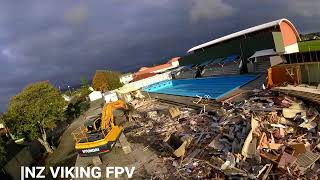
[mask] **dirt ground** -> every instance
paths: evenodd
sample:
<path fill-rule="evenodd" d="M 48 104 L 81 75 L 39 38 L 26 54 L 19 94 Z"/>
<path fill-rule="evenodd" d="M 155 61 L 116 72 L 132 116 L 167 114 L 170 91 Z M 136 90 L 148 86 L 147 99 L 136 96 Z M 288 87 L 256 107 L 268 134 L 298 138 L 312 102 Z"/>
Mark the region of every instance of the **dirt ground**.
<path fill-rule="evenodd" d="M 125 154 L 118 142 L 117 144 L 110 153 L 105 154 L 101 156 L 102 165 L 98 166 L 102 169 L 102 179 L 115 179 L 114 177 L 106 178 L 105 171 L 106 167 L 129 167 L 127 168 L 136 167 L 132 179 L 150 179 L 156 177 L 159 179 L 163 179 L 161 177 L 167 173 L 167 169 L 161 165 L 163 163 L 154 152 L 147 147 L 141 144 L 136 144 L 130 143 L 130 145 L 133 150 L 130 154 Z M 76 166 L 80 167 L 84 167 L 93 166 L 91 157 L 77 157 Z M 118 179 L 129 179 L 125 174 Z"/>

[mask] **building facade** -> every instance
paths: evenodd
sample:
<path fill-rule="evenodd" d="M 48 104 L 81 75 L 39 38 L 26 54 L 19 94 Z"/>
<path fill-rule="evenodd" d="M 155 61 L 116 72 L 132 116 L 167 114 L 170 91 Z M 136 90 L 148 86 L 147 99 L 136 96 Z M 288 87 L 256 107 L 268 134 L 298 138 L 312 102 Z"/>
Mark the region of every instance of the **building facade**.
<path fill-rule="evenodd" d="M 294 53 L 299 51 L 298 41 L 301 39 L 298 32 L 294 26 L 289 20 L 285 19 L 280 19 L 275 21 L 270 22 L 253 27 L 210 41 L 196 46 L 188 50 L 188 54 L 180 59 L 180 65 L 200 64 L 209 60 L 227 57 L 231 55 L 236 55 L 242 58 L 242 64 L 246 65 L 247 61 L 255 52 L 269 49 L 273 49 L 277 55 Z M 247 71 L 247 67 L 243 66 L 245 71 Z"/>
<path fill-rule="evenodd" d="M 126 73 L 128 74 L 124 74 L 120 76 L 120 81 L 122 84 L 126 84 L 133 80 L 133 74 L 131 73 Z"/>

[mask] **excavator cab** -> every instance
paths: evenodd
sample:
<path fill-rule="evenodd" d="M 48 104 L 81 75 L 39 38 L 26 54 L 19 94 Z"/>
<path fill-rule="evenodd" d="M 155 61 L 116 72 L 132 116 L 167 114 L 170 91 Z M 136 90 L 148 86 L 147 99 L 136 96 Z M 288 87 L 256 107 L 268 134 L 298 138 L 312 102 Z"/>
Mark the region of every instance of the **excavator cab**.
<path fill-rule="evenodd" d="M 127 108 L 126 104 L 122 100 L 118 100 L 118 101 L 106 104 L 102 110 L 102 114 L 94 118 L 89 119 L 85 121 L 84 125 L 75 130 L 72 134 L 73 134 L 75 141 L 75 148 L 80 156 L 94 156 L 105 153 L 110 152 L 116 142 L 122 133 L 123 129 L 119 124 L 115 123 L 115 119 L 126 119 L 125 112 Z"/>

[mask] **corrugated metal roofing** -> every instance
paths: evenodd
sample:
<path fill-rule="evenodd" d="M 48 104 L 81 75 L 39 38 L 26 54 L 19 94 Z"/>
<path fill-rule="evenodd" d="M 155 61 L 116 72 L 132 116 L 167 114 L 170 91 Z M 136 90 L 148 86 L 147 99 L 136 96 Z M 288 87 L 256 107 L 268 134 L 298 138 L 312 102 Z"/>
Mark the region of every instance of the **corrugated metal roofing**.
<path fill-rule="evenodd" d="M 288 23 L 294 30 L 296 34 L 298 39 L 300 40 L 299 34 L 295 27 L 294 26 L 288 19 L 283 18 L 278 20 L 277 20 L 263 24 L 246 29 L 241 31 L 237 32 L 231 34 L 214 40 L 198 45 L 188 50 L 188 53 L 199 49 L 204 48 L 211 45 L 225 41 L 231 39 L 247 34 L 261 30 L 269 28 L 275 26 L 280 25 L 281 22 L 284 21 Z"/>

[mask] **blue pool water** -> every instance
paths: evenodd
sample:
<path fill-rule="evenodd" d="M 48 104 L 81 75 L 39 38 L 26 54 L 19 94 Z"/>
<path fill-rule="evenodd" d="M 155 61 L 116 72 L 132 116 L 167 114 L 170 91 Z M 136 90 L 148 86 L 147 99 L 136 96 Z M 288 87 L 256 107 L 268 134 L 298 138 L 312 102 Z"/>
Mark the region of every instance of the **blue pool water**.
<path fill-rule="evenodd" d="M 149 86 L 143 89 L 145 92 L 149 92 L 174 95 L 183 96 L 195 97 L 199 96 L 203 97 L 206 96 L 210 96 L 211 99 L 218 99 L 222 97 L 228 93 L 240 87 L 257 78 L 257 75 L 230 75 L 228 76 L 219 76 L 203 78 L 194 79 L 190 79 L 172 80 L 160 82 Z"/>

